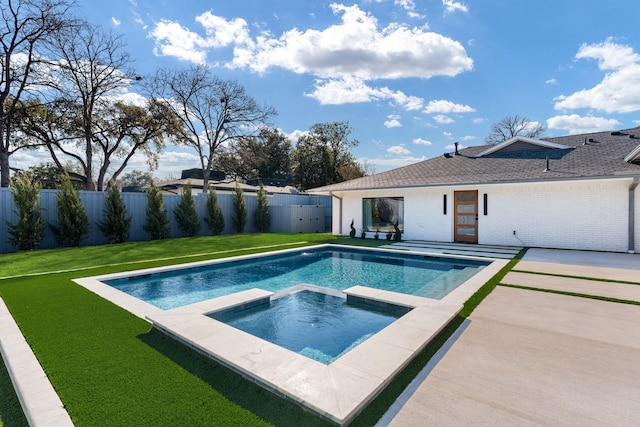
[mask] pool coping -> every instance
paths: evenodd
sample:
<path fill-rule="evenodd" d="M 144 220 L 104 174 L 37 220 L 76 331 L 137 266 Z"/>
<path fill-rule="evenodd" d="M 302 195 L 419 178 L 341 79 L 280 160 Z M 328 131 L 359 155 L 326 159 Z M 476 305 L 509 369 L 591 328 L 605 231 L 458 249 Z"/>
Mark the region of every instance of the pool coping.
<path fill-rule="evenodd" d="M 130 276 L 133 271 L 75 279 L 75 282 L 141 318 L 148 320 L 158 329 L 268 389 L 339 425 L 349 424 L 386 386 L 460 311 L 464 302 L 503 267 L 509 261 L 465 256 L 443 256 L 437 253 L 433 258 L 452 258 L 477 260 L 492 262 L 440 300 L 420 297 L 360 286 L 345 289 L 343 293 L 376 302 L 413 307 L 411 311 L 332 363 L 326 365 L 253 336 L 206 316 L 209 313 L 271 296 L 273 292 L 257 289 L 248 290 L 168 310 L 163 310 L 103 283 L 101 280 Z M 141 270 L 137 270 L 135 274 L 145 274 L 192 267 L 296 251 L 300 248 Z M 367 250 L 405 254 L 408 252 L 389 249 L 363 248 Z M 337 246 L 327 244 L 311 246 L 305 249 Z"/>
<path fill-rule="evenodd" d="M 342 291 L 346 294 L 377 302 L 413 307 L 409 312 L 329 365 L 324 364 L 239 330 L 207 316 L 211 313 L 270 297 L 274 293 L 257 288 L 169 310 L 164 313 L 147 316 L 155 327 L 275 393 L 293 401 L 314 412 L 340 425 L 347 424 L 366 406 L 461 309 L 460 305 L 440 302 L 426 298 L 409 296 L 358 286 Z"/>

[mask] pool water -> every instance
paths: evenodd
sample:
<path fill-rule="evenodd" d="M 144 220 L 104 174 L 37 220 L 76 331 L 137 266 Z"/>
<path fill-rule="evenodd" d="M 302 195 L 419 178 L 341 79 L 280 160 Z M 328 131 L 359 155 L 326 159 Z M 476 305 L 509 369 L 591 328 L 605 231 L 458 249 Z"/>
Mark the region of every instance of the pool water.
<path fill-rule="evenodd" d="M 354 302 L 346 298 L 308 290 L 304 290 L 281 297 L 256 307 L 218 314 L 214 313 L 209 316 L 236 328 L 325 364 L 329 364 L 385 327 L 407 312 L 408 308 L 397 306 L 383 308 L 370 304 Z"/>
<path fill-rule="evenodd" d="M 419 255 L 336 247 L 321 247 L 274 255 L 260 256 L 249 259 L 230 261 L 166 272 L 133 276 L 105 281 L 105 283 L 162 309 L 170 309 L 254 288 L 275 292 L 295 285 L 306 284 L 341 290 L 358 285 L 424 297 L 440 299 L 490 263 L 486 262 L 451 258 L 435 258 Z"/>

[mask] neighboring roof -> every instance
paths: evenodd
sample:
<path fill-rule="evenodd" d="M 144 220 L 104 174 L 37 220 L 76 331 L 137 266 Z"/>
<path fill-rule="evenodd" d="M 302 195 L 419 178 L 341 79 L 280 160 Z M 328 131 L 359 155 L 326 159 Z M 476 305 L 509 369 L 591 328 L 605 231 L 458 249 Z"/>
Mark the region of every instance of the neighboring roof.
<path fill-rule="evenodd" d="M 640 175 L 640 164 L 634 162 L 640 159 L 640 126 L 629 130 L 573 135 L 535 140 L 528 138 L 515 138 L 502 144 L 471 147 L 459 150 L 459 154 L 449 153 L 417 163 L 385 172 L 340 183 L 307 190 L 312 193 L 322 193 L 371 189 L 472 184 L 562 180 L 615 177 L 622 175 Z"/>
<path fill-rule="evenodd" d="M 203 179 L 181 179 L 161 182 L 156 184 L 157 187 L 166 192 L 173 193 L 179 193 L 184 186 L 188 183 L 191 183 L 193 189 L 203 189 Z M 278 186 L 264 185 L 263 187 L 268 194 L 284 194 L 301 195 L 306 194 L 291 186 Z M 214 188 L 218 191 L 233 191 L 236 185 L 236 181 L 230 181 L 209 181 L 209 186 Z M 257 192 L 259 189 L 259 185 L 252 185 L 240 182 L 238 184 L 243 191 L 244 192 Z"/>

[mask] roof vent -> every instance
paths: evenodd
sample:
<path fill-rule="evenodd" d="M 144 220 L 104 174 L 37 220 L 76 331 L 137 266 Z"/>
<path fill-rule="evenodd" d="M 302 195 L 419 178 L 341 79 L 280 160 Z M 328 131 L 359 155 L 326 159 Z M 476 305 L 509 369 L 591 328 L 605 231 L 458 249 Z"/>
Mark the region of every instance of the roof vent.
<path fill-rule="evenodd" d="M 455 151 L 455 155 L 458 155 L 459 154 L 458 149 L 459 144 L 458 142 L 454 142 Z"/>
<path fill-rule="evenodd" d="M 451 154 L 449 153 L 445 153 L 442 155 L 446 158 L 451 158 Z"/>
<path fill-rule="evenodd" d="M 628 137 L 630 139 L 634 139 L 635 137 L 635 135 L 633 134 L 629 134 Z"/>
<path fill-rule="evenodd" d="M 593 138 L 589 138 L 588 141 L 589 143 L 594 142 L 594 139 Z"/>
<path fill-rule="evenodd" d="M 621 133 L 620 131 L 612 131 L 611 130 L 610 135 L 614 136 L 618 136 L 622 134 Z"/>

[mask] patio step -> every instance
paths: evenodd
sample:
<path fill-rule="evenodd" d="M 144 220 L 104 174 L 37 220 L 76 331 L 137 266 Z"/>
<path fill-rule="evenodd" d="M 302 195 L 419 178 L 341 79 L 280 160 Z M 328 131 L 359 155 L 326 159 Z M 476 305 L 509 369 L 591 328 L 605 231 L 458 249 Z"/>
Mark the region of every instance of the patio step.
<path fill-rule="evenodd" d="M 414 251 L 414 252 L 440 254 L 447 255 L 461 255 L 481 257 L 507 259 L 511 259 L 519 252 L 521 248 L 495 245 L 482 245 L 468 244 L 448 243 L 421 241 L 407 241 L 405 242 L 398 242 L 383 246 L 385 248 Z"/>

